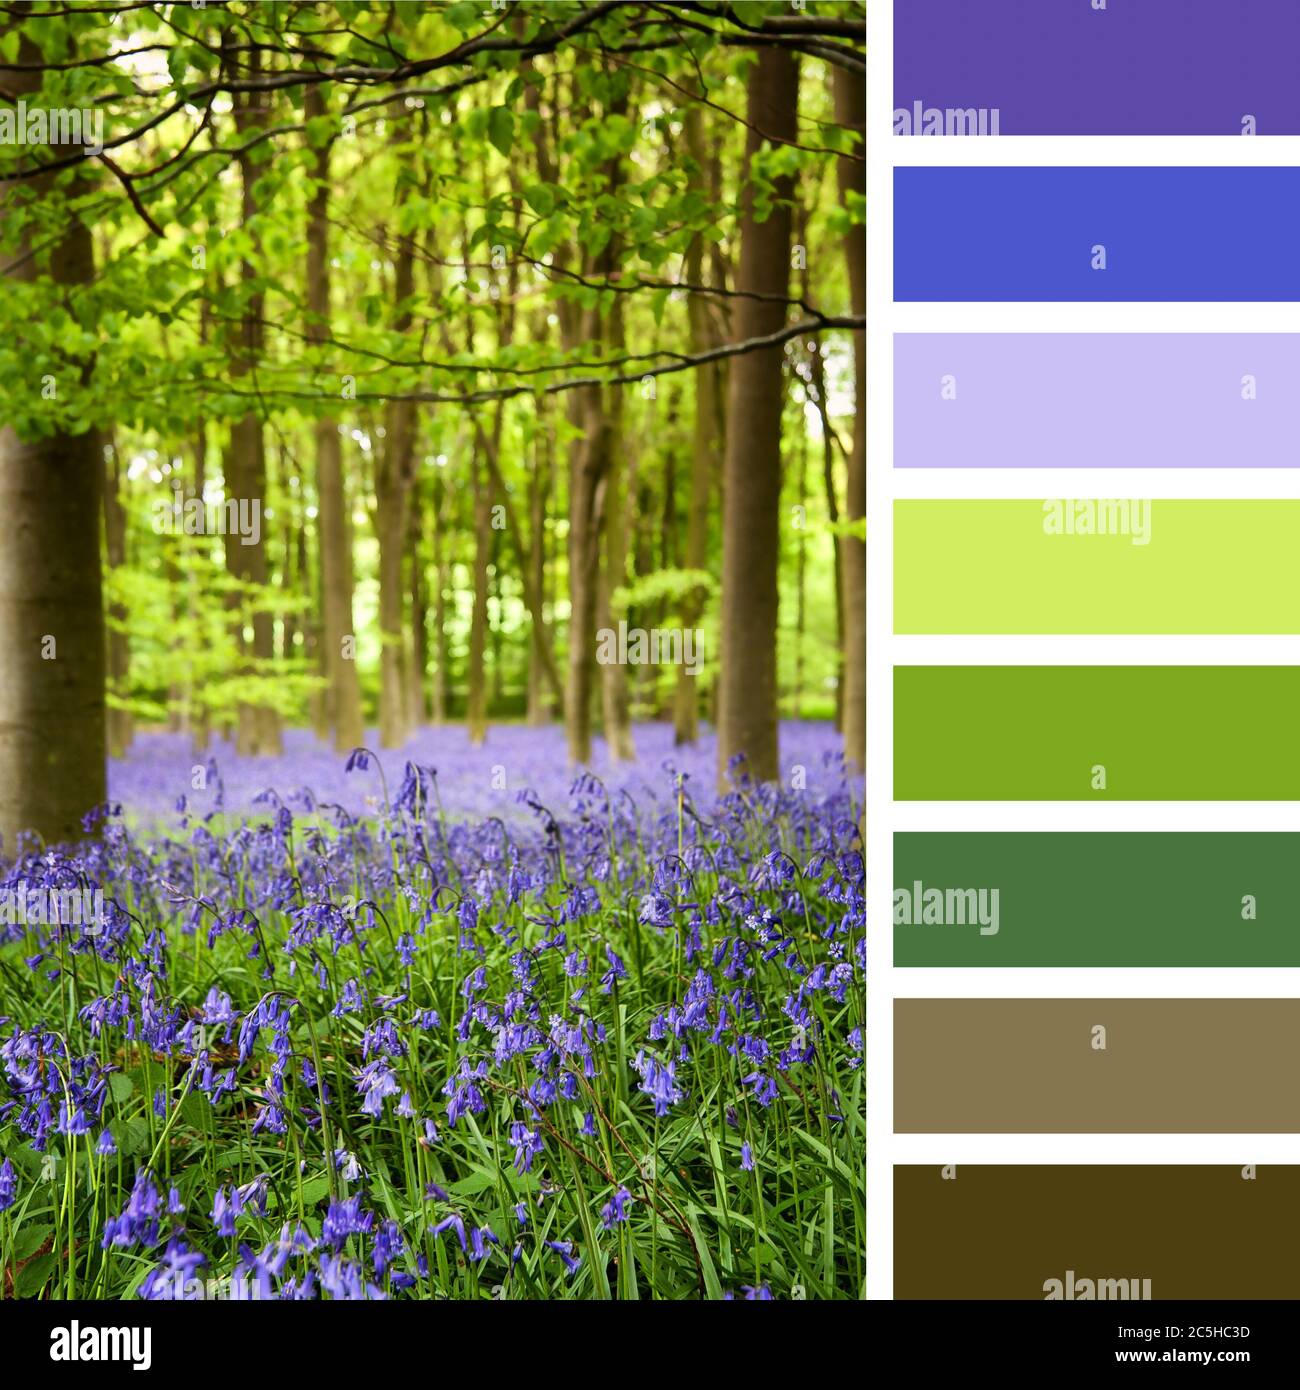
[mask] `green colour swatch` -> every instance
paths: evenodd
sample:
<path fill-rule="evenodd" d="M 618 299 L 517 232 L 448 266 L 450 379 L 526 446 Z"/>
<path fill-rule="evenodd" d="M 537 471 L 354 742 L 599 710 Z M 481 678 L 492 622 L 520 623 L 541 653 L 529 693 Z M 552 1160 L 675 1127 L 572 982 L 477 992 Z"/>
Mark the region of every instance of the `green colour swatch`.
<path fill-rule="evenodd" d="M 930 833 L 897 832 L 893 837 L 895 892 L 906 894 L 905 916 L 911 920 L 919 882 L 932 905 L 928 920 L 900 924 L 895 906 L 894 964 L 898 966 L 1200 966 L 1300 966 L 1300 834 L 1281 832 L 1012 833 L 1008 832 Z"/>
<path fill-rule="evenodd" d="M 1300 800 L 1300 666 L 899 666 L 894 669 L 894 797 L 902 800 Z M 1095 788 L 1098 767 L 1104 769 L 1105 788 Z"/>
<path fill-rule="evenodd" d="M 1300 501 L 1290 500 L 1014 500 L 900 500 L 895 502 L 895 632 L 923 634 L 1300 634 Z M 1050 533 L 1045 527 L 1077 524 L 1105 534 Z"/>

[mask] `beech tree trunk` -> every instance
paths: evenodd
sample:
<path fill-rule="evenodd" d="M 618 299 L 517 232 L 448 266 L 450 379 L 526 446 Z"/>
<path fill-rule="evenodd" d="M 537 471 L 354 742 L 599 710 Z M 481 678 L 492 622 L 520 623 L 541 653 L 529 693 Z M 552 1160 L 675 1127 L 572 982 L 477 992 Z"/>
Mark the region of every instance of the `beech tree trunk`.
<path fill-rule="evenodd" d="M 722 652 L 719 694 L 718 769 L 720 787 L 728 786 L 730 759 L 743 754 L 747 771 L 758 781 L 774 780 L 778 776 L 777 650 L 779 527 L 783 350 L 779 345 L 739 355 L 731 362 L 723 498 Z M 738 300 L 733 319 L 737 338 L 746 340 L 779 331 L 786 320 L 790 254 L 792 177 L 777 178 L 766 220 L 758 221 L 753 187 L 748 180 L 749 165 L 765 137 L 774 143 L 797 140 L 798 69 L 789 49 L 763 49 L 750 70 L 747 107 L 746 184 L 742 201 L 741 252 L 735 288 L 773 298 Z"/>
<path fill-rule="evenodd" d="M 381 747 L 399 747 L 406 741 L 410 722 L 407 711 L 406 644 L 404 629 L 405 593 L 403 563 L 407 537 L 409 496 L 414 470 L 416 406 L 409 400 L 390 400 L 385 407 L 385 439 L 376 452 L 375 485 L 380 588 L 379 621 L 381 642 L 380 739 Z M 399 236 L 393 294 L 397 305 L 403 306 L 413 293 L 414 243 L 410 235 Z M 399 307 L 393 323 L 398 332 L 409 332 L 412 320 L 409 307 Z"/>
<path fill-rule="evenodd" d="M 487 735 L 487 687 L 485 669 L 487 634 L 488 568 L 492 535 L 491 531 L 492 481 L 482 441 L 477 439 L 471 449 L 470 465 L 472 473 L 474 555 L 473 566 L 473 602 L 468 659 L 466 724 L 470 745 L 480 746 Z"/>
<path fill-rule="evenodd" d="M 843 719 L 845 759 L 859 769 L 865 768 L 866 673 L 866 598 L 865 539 L 854 534 L 843 537 L 843 590 L 844 620 Z M 855 376 L 855 407 L 852 443 L 848 460 L 845 515 L 851 524 L 865 517 L 865 461 L 866 451 L 865 330 L 853 333 Z M 835 67 L 833 80 L 836 122 L 865 134 L 865 75 Z M 856 223 L 843 237 L 853 314 L 865 314 L 865 223 Z M 837 175 L 842 198 L 851 193 L 865 196 L 865 162 L 840 156 L 837 160 Z M 857 154 L 865 155 L 865 145 L 859 142 Z"/>
<path fill-rule="evenodd" d="M 0 837 L 5 854 L 14 854 L 21 831 L 34 831 L 48 844 L 81 838 L 83 814 L 105 801 L 105 634 L 100 563 L 104 458 L 97 433 L 56 434 L 28 443 L 7 426 L 0 429 L 0 514 L 8 522 L 0 559 Z M 71 290 L 93 279 L 93 251 L 90 229 L 75 222 L 50 253 L 50 275 Z M 9 200 L 18 188 L 20 203 L 49 196 L 52 175 L 44 175 L 0 189 L 0 218 L 12 216 Z M 1 271 L 11 282 L 33 280 L 39 272 L 26 235 Z M 88 366 L 71 362 L 49 373 L 62 401 L 75 396 Z M 16 69 L 4 74 L 9 99 L 40 90 L 41 71 Z M 39 65 L 40 50 L 22 34 L 16 61 Z M 40 392 L 44 383 L 33 377 L 30 389 Z"/>
<path fill-rule="evenodd" d="M 274 661 L 274 621 L 264 599 L 269 596 L 266 538 L 266 454 L 262 420 L 255 407 L 231 426 L 229 452 L 225 468 L 226 498 L 258 503 L 262 518 L 254 538 L 227 533 L 224 538 L 228 570 L 253 591 L 251 661 L 245 670 L 267 676 Z M 278 756 L 282 751 L 280 718 L 270 706 L 240 702 L 236 747 L 244 756 Z M 263 347 L 264 295 L 259 291 L 249 297 L 241 326 L 240 339 L 231 364 L 231 374 L 237 383 L 251 372 Z M 237 132 L 244 142 L 261 127 L 267 114 L 265 93 L 250 91 L 233 95 L 233 115 Z M 237 156 L 242 185 L 242 222 L 246 228 L 259 211 L 254 191 L 259 169 L 248 152 Z M 261 73 L 261 55 L 254 49 L 238 75 L 255 81 Z M 241 279 L 246 285 L 257 279 L 257 269 L 246 260 L 241 265 Z"/>
<path fill-rule="evenodd" d="M 568 677 L 565 704 L 567 744 L 571 765 L 587 765 L 591 758 L 591 702 L 596 645 L 597 590 L 604 481 L 608 466 L 607 425 L 599 387 L 584 387 L 572 393 L 578 400 L 578 423 L 583 433 L 570 455 L 568 552 L 570 608 Z M 593 310 L 585 316 L 590 333 L 599 334 L 599 313 Z"/>
<path fill-rule="evenodd" d="M 608 403 L 605 447 L 607 455 L 603 516 L 604 564 L 600 572 L 597 624 L 599 628 L 617 629 L 612 600 L 614 590 L 626 581 L 628 506 L 624 479 L 622 430 L 623 398 L 621 388 L 614 388 Z M 601 667 L 601 685 L 603 726 L 610 756 L 616 762 L 635 761 L 636 753 L 631 724 L 627 667 L 618 663 L 610 663 Z M 610 316 L 610 343 L 616 356 L 623 347 L 621 302 L 617 300 Z"/>
<path fill-rule="evenodd" d="M 427 623 L 428 617 L 427 590 L 422 552 L 423 506 L 424 499 L 417 479 L 411 493 L 409 536 L 409 574 L 411 639 L 408 672 L 408 694 L 407 707 L 408 721 L 413 729 L 423 726 L 427 716 L 426 686 L 429 658 Z"/>
<path fill-rule="evenodd" d="M 709 518 L 713 479 L 720 453 L 722 430 L 721 373 L 718 363 L 706 363 L 694 368 L 695 395 L 685 565 L 687 569 L 705 571 L 708 560 Z M 697 739 L 700 675 L 692 676 L 684 665 L 679 669 L 674 698 L 674 738 L 676 745 L 693 744 Z M 716 346 L 716 336 L 706 297 L 691 293 L 687 302 L 691 350 L 695 354 Z M 703 166 L 704 146 L 698 107 L 690 106 L 685 117 L 686 146 L 692 158 Z M 703 238 L 695 237 L 687 251 L 686 278 L 689 284 L 703 284 Z M 683 624 L 688 630 L 700 626 L 706 594 L 699 588 L 688 595 L 683 606 Z"/>
<path fill-rule="evenodd" d="M 186 686 L 187 701 L 186 718 L 190 730 L 195 754 L 206 753 L 210 743 L 211 723 L 208 703 L 198 697 L 197 682 L 191 677 Z M 200 415 L 194 428 L 194 467 L 193 494 L 202 506 L 205 492 L 208 442 L 206 416 Z M 200 629 L 200 610 L 195 552 L 201 547 L 191 544 L 185 547 L 186 564 L 187 612 L 191 632 L 197 634 Z M 205 297 L 200 308 L 200 341 L 206 345 L 209 334 L 209 308 Z"/>
<path fill-rule="evenodd" d="M 562 689 L 559 684 L 544 613 L 545 559 L 547 499 L 551 481 L 551 438 L 549 432 L 549 419 L 543 404 L 539 409 L 535 446 L 534 466 L 529 476 L 528 492 L 530 537 L 526 560 L 521 563 L 521 569 L 526 578 L 525 593 L 530 612 L 530 650 L 527 691 L 527 723 L 538 728 L 549 722 L 549 711 L 547 707 L 548 673 L 557 697 L 562 699 Z"/>
<path fill-rule="evenodd" d="M 344 752 L 365 742 L 359 679 L 355 661 L 353 611 L 353 532 L 345 485 L 338 422 L 327 415 L 314 422 L 318 518 L 321 674 L 327 682 L 323 697 L 325 723 L 333 732 L 335 751 Z M 309 317 L 307 336 L 312 343 L 324 343 L 331 332 L 331 282 L 329 216 L 331 140 L 316 150 L 313 177 L 319 181 L 308 206 L 307 294 Z M 320 85 L 309 85 L 304 92 L 304 115 L 310 120 L 325 113 L 325 98 Z"/>
<path fill-rule="evenodd" d="M 444 547 L 445 507 L 443 482 L 439 476 L 434 478 L 432 512 L 432 560 L 436 586 L 434 594 L 434 655 L 435 667 L 433 675 L 431 719 L 435 725 L 444 724 L 447 718 L 448 678 L 448 655 L 446 597 L 448 578 Z"/>
<path fill-rule="evenodd" d="M 103 448 L 105 483 L 103 497 L 107 565 L 114 569 L 124 566 L 127 558 L 126 513 L 121 497 L 122 468 L 115 440 L 108 435 Z M 127 611 L 123 603 L 115 602 L 108 607 L 108 690 L 119 701 L 125 701 L 129 694 L 130 648 L 126 627 Z M 120 708 L 106 707 L 106 723 L 109 755 L 118 759 L 124 756 L 133 739 L 133 721 L 129 711 Z"/>
<path fill-rule="evenodd" d="M 591 707 L 596 661 L 598 592 L 606 485 L 611 459 L 610 423 L 601 386 L 591 384 L 570 392 L 570 419 L 583 433 L 570 450 L 568 559 L 570 598 L 569 653 L 565 706 L 566 734 L 571 765 L 588 765 L 591 758 Z M 604 341 L 603 317 L 599 303 L 578 315 L 561 316 L 561 336 L 566 350 L 580 342 L 592 355 L 599 355 Z M 600 281 L 610 278 L 617 262 L 613 237 L 587 267 L 589 278 Z M 607 192 L 615 193 L 620 179 L 617 158 L 607 163 Z M 626 98 L 611 102 L 610 114 L 625 110 Z"/>
<path fill-rule="evenodd" d="M 810 357 L 811 377 L 810 388 L 813 392 L 820 419 L 822 434 L 823 476 L 829 521 L 833 529 L 839 526 L 840 514 L 834 467 L 835 441 L 825 398 L 824 354 L 819 343 L 815 342 Z M 835 531 L 833 540 L 835 596 L 837 631 L 835 727 L 843 733 L 845 624 L 844 617 L 844 538 Z"/>

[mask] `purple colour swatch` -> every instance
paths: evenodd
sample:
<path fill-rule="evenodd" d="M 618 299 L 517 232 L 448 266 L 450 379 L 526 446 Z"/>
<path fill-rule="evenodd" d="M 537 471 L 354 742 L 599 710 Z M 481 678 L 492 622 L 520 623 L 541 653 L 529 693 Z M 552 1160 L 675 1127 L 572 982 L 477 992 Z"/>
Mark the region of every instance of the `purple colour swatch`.
<path fill-rule="evenodd" d="M 1094 9 L 1090 0 L 902 0 L 894 5 L 894 108 L 912 113 L 918 101 L 924 109 L 996 110 L 999 135 L 1243 134 L 1243 118 L 1251 116 L 1258 134 L 1300 134 L 1300 4 L 1295 0 L 1110 0 L 1104 10 Z"/>
<path fill-rule="evenodd" d="M 895 467 L 1058 467 L 1300 467 L 1300 334 L 1175 334 L 956 333 L 894 335 Z"/>

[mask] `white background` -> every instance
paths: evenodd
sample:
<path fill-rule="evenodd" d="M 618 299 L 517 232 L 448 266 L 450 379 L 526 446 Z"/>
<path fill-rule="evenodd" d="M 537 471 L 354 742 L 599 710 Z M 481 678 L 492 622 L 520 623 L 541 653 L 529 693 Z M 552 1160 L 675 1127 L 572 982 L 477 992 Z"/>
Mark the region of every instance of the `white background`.
<path fill-rule="evenodd" d="M 1300 1137 L 1283 1135 L 893 1135 L 893 1000 L 898 997 L 1300 997 L 1300 969 L 894 969 L 892 965 L 892 835 L 895 830 L 1224 830 L 1300 830 L 1296 803 L 892 803 L 892 668 L 897 664 L 1291 664 L 1300 663 L 1300 637 L 975 637 L 893 636 L 892 511 L 895 497 L 1300 497 L 1300 469 L 1006 470 L 893 470 L 893 333 L 901 332 L 1019 331 L 1106 332 L 1300 332 L 1300 304 L 899 304 L 891 303 L 894 165 L 1300 165 L 1300 137 L 893 137 L 892 0 L 875 0 L 868 6 L 867 239 L 867 572 L 868 576 L 867 883 L 868 1297 L 887 1300 L 893 1292 L 892 1165 L 902 1163 L 1275 1163 L 1300 1161 Z M 1295 1059 L 1259 1059 L 1289 1072 Z"/>

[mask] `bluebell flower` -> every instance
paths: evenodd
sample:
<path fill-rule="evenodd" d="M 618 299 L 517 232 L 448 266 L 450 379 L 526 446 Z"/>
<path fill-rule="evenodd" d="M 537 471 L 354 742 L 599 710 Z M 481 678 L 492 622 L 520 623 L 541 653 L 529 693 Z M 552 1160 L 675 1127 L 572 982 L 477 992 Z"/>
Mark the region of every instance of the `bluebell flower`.
<path fill-rule="evenodd" d="M 464 1223 L 461 1217 L 457 1213 L 452 1213 L 430 1228 L 430 1234 L 437 1239 L 450 1230 L 457 1236 L 463 1253 L 467 1253 L 467 1247 Z"/>
<path fill-rule="evenodd" d="M 627 1205 L 631 1198 L 629 1190 L 625 1187 L 619 1187 L 611 1199 L 601 1210 L 602 1222 L 605 1229 L 610 1229 L 617 1223 L 626 1221 L 628 1217 Z"/>
<path fill-rule="evenodd" d="M 243 1212 L 242 1200 L 236 1188 L 228 1198 L 223 1184 L 215 1191 L 211 1217 L 218 1234 L 226 1238 L 232 1238 L 236 1232 L 236 1218 Z"/>
<path fill-rule="evenodd" d="M 573 1245 L 572 1241 L 546 1241 L 546 1246 L 559 1254 L 569 1275 L 575 1275 L 581 1263 L 581 1256 L 572 1255 Z"/>
<path fill-rule="evenodd" d="M 350 1235 L 368 1233 L 374 1226 L 374 1212 L 362 1209 L 362 1198 L 360 1194 L 344 1199 L 331 1199 L 326 1216 L 322 1224 L 321 1239 L 334 1248 L 339 1250 Z"/>

